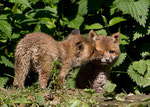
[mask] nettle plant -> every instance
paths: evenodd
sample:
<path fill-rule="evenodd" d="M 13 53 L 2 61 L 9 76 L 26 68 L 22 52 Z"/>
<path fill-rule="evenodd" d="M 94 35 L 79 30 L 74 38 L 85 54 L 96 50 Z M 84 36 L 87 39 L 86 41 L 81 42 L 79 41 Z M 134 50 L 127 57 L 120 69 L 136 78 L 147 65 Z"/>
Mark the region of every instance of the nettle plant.
<path fill-rule="evenodd" d="M 0 4 L 0 59 L 0 65 L 2 69 L 0 77 L 5 78 L 5 80 L 10 79 L 10 83 L 12 83 L 13 72 L 14 62 L 14 50 L 17 43 L 25 34 L 32 32 L 44 32 L 53 36 L 56 40 L 61 40 L 70 33 L 72 29 L 80 29 L 82 34 L 87 34 L 91 29 L 97 32 L 98 34 L 109 35 L 119 31 L 121 33 L 120 40 L 120 44 L 121 52 L 120 57 L 116 64 L 113 68 L 111 73 L 113 76 L 112 80 L 121 90 L 122 88 L 126 91 L 129 91 L 129 86 L 132 92 L 135 88 L 140 89 L 150 86 L 149 76 L 150 70 L 149 66 L 150 48 L 149 38 L 150 32 L 150 8 L 150 0 L 98 0 L 100 1 L 94 0 L 42 0 L 44 1 L 36 0 L 3 0 Z M 125 85 L 121 86 L 118 81 Z M 130 87 L 128 83 L 132 82 Z"/>

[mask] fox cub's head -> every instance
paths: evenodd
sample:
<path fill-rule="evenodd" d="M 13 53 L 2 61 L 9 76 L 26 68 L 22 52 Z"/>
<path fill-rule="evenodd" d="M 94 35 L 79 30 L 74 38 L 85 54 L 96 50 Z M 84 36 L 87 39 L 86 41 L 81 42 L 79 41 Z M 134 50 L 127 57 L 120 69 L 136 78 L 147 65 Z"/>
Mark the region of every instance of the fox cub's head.
<path fill-rule="evenodd" d="M 75 61 L 74 61 L 73 65 L 80 66 L 83 64 L 84 64 L 92 60 L 99 60 L 101 58 L 100 54 L 101 54 L 100 52 L 96 50 L 95 45 L 95 44 L 92 39 L 87 38 L 83 35 L 81 35 L 79 30 L 73 30 L 70 35 L 68 39 L 70 39 L 70 50 L 72 57 L 75 57 Z"/>
<path fill-rule="evenodd" d="M 95 45 L 96 49 L 97 50 L 102 53 L 102 57 L 100 61 L 101 61 L 101 65 L 107 65 L 114 64 L 118 58 L 120 53 L 119 42 L 120 35 L 119 31 L 118 33 L 115 33 L 110 36 L 101 35 L 97 35 L 92 29 L 89 33 L 89 38 L 94 41 L 95 41 Z"/>

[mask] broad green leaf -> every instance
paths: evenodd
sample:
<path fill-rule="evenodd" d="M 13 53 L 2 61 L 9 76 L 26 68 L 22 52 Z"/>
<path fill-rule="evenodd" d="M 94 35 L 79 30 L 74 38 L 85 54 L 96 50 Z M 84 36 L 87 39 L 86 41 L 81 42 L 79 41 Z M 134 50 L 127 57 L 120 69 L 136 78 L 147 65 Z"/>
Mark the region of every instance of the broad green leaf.
<path fill-rule="evenodd" d="M 115 17 L 109 21 L 109 26 L 112 26 L 116 24 L 126 20 L 127 19 L 125 19 L 121 17 Z"/>
<path fill-rule="evenodd" d="M 26 0 L 10 0 L 10 2 L 14 3 L 18 3 L 26 6 L 31 8 L 31 7 L 30 3 Z"/>
<path fill-rule="evenodd" d="M 114 3 L 115 6 L 124 12 L 126 12 L 132 16 L 139 24 L 145 27 L 146 21 L 148 14 L 149 10 L 150 2 L 149 0 L 135 0 L 137 1 L 133 0 L 115 0 Z"/>
<path fill-rule="evenodd" d="M 134 33 L 133 37 L 133 41 L 137 40 L 137 39 L 142 37 L 145 36 L 137 32 L 135 33 Z"/>
<path fill-rule="evenodd" d="M 10 78 L 4 77 L 0 77 L 0 87 L 2 87 L 3 88 L 5 84 L 6 84 L 9 79 Z"/>
<path fill-rule="evenodd" d="M 132 63 L 133 64 L 129 66 L 128 70 L 128 74 L 134 82 L 137 82 L 135 83 L 141 87 L 143 87 L 150 86 L 150 60 L 141 60 L 139 61 L 135 61 Z"/>
<path fill-rule="evenodd" d="M 95 23 L 91 25 L 85 25 L 85 29 L 89 30 L 90 29 L 100 29 L 104 27 L 99 23 Z"/>
<path fill-rule="evenodd" d="M 146 70 L 146 61 L 142 60 L 140 61 L 135 62 L 137 61 L 135 61 L 133 65 L 132 65 L 135 70 L 138 70 L 138 73 L 142 75 L 144 75 L 144 74 Z"/>
<path fill-rule="evenodd" d="M 6 57 L 2 56 L 0 56 L 0 64 L 4 64 L 6 66 L 13 68 L 14 67 L 13 63 L 9 61 Z"/>
<path fill-rule="evenodd" d="M 142 51 L 141 56 L 144 58 L 148 56 L 150 56 L 150 51 L 148 52 L 143 52 Z"/>
<path fill-rule="evenodd" d="M 109 92 L 113 92 L 116 87 L 116 84 L 114 84 L 109 81 L 107 81 L 107 83 L 104 87 L 104 89 L 105 91 L 111 93 Z"/>
<path fill-rule="evenodd" d="M 71 88 L 75 88 L 76 86 L 76 80 L 75 82 L 76 78 L 76 77 L 79 71 L 79 68 L 75 69 L 74 68 L 73 72 L 69 72 L 69 74 L 67 78 L 66 85 L 67 87 Z"/>
<path fill-rule="evenodd" d="M 84 18 L 80 16 L 77 16 L 77 17 L 68 23 L 68 27 L 71 28 L 79 29 L 84 20 Z"/>
<path fill-rule="evenodd" d="M 17 34 L 13 33 L 12 35 L 12 39 L 17 39 L 21 36 L 18 34 Z"/>
<path fill-rule="evenodd" d="M 127 55 L 127 53 L 121 53 L 117 61 L 114 66 L 114 67 L 118 66 L 123 63 Z"/>
<path fill-rule="evenodd" d="M 36 93 L 34 96 L 35 96 L 36 100 L 40 105 L 41 106 L 45 106 L 44 98 Z"/>
<path fill-rule="evenodd" d="M 107 35 L 108 34 L 105 29 L 100 29 L 102 30 L 98 30 L 95 32 L 99 35 Z"/>
<path fill-rule="evenodd" d="M 150 78 L 150 60 L 147 60 L 147 71 L 146 76 L 149 80 Z"/>
<path fill-rule="evenodd" d="M 51 12 L 55 15 L 57 14 L 57 8 L 54 8 L 53 6 L 53 8 L 49 6 L 47 6 L 43 9 L 46 10 L 47 10 Z"/>
<path fill-rule="evenodd" d="M 26 19 L 21 22 L 21 24 L 25 23 L 36 24 L 38 24 L 36 23 L 40 20 L 36 19 L 31 18 L 27 19 Z"/>
<path fill-rule="evenodd" d="M 141 45 L 140 49 L 141 53 L 140 51 L 142 57 L 144 58 L 148 56 L 150 56 L 150 50 L 149 46 L 150 48 L 150 43 L 146 43 L 142 45 Z"/>
<path fill-rule="evenodd" d="M 7 21 L 0 20 L 0 30 L 7 35 L 7 37 L 11 40 L 12 27 L 11 26 Z"/>
<path fill-rule="evenodd" d="M 78 15 L 82 16 L 88 13 L 86 12 L 88 11 L 87 8 L 88 1 L 86 0 L 81 0 L 77 3 L 79 4 L 78 11 Z"/>
<path fill-rule="evenodd" d="M 34 29 L 34 32 L 41 32 L 41 25 L 39 24 L 37 24 Z"/>
<path fill-rule="evenodd" d="M 56 27 L 55 22 L 57 20 L 54 19 L 53 21 L 51 18 L 51 20 L 48 18 L 40 18 L 40 21 L 36 23 L 39 24 L 44 24 L 50 29 L 55 28 Z"/>
<path fill-rule="evenodd" d="M 8 38 L 5 34 L 3 35 L 2 33 L 0 36 L 0 42 L 5 43 L 7 42 Z"/>
<path fill-rule="evenodd" d="M 116 14 L 115 13 L 116 7 L 112 7 L 110 10 L 110 15 Z"/>
<path fill-rule="evenodd" d="M 8 15 L 6 15 L 2 14 L 1 16 L 0 14 L 0 20 L 6 20 Z"/>
<path fill-rule="evenodd" d="M 130 41 L 128 36 L 121 34 L 120 35 L 120 44 L 123 45 L 128 45 Z"/>

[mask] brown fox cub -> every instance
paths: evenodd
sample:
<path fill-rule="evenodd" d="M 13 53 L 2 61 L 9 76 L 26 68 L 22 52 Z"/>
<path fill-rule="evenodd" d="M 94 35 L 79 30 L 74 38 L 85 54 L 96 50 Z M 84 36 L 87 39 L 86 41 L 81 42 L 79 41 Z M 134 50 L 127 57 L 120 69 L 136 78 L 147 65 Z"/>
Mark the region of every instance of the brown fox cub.
<path fill-rule="evenodd" d="M 80 34 L 80 30 L 73 30 L 66 40 L 58 42 L 56 41 L 50 36 L 46 34 L 38 32 L 39 33 L 31 33 L 26 35 L 18 44 L 16 48 L 15 55 L 15 76 L 13 84 L 13 86 L 18 87 L 24 87 L 24 83 L 27 76 L 30 70 L 33 70 L 39 73 L 39 87 L 42 88 L 46 88 L 48 84 L 49 77 L 52 67 L 52 62 L 58 60 L 58 58 L 62 60 L 61 61 L 63 65 L 59 74 L 58 79 L 62 84 L 63 85 L 65 81 L 65 77 L 67 73 L 71 68 L 79 66 L 91 60 L 99 59 L 100 57 L 100 53 L 96 50 L 93 42 L 89 39 Z"/>
<path fill-rule="evenodd" d="M 110 36 L 101 35 L 97 35 L 92 29 L 89 33 L 89 37 L 95 41 L 96 45 L 96 50 L 97 50 L 102 53 L 102 58 L 98 61 L 92 61 L 81 67 L 81 68 L 77 76 L 76 80 L 76 84 L 77 88 L 82 88 L 80 89 L 87 88 L 91 88 L 95 89 L 96 92 L 104 92 L 104 87 L 107 81 L 107 80 L 111 79 L 109 77 L 109 73 L 111 68 L 115 63 L 119 56 L 120 52 L 119 43 L 119 39 L 120 35 L 119 33 L 115 33 Z"/>

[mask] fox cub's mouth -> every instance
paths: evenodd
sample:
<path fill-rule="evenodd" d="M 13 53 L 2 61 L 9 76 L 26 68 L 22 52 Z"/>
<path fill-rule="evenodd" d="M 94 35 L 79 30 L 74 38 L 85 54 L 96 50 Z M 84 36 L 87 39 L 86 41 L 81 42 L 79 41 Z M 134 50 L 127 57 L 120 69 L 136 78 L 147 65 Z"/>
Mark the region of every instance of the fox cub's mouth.
<path fill-rule="evenodd" d="M 103 65 L 109 65 L 111 63 L 107 62 L 100 62 L 102 66 Z"/>

